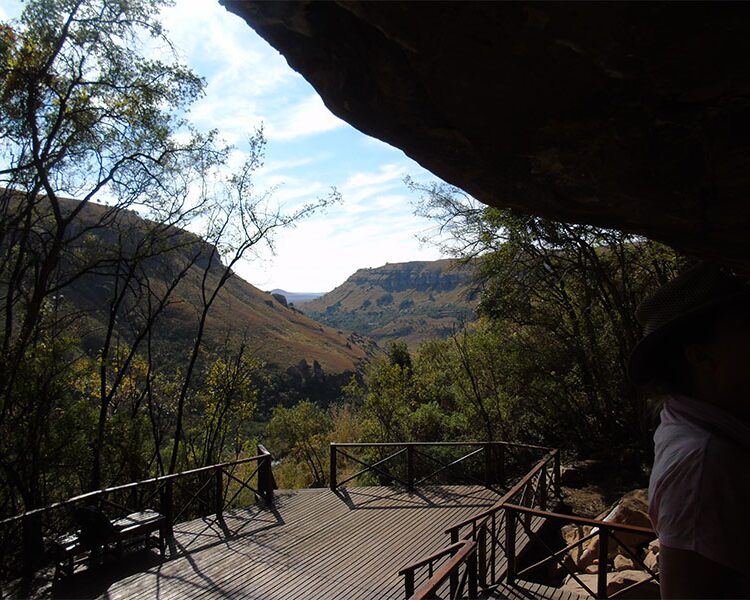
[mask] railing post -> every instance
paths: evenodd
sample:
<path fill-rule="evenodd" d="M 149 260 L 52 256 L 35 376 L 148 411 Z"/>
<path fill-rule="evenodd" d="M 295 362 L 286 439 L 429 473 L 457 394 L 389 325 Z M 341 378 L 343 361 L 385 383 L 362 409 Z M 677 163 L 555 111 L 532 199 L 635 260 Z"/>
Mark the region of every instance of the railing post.
<path fill-rule="evenodd" d="M 496 472 L 497 483 L 500 485 L 505 485 L 505 444 L 498 444 L 495 448 Z"/>
<path fill-rule="evenodd" d="M 451 545 L 452 544 L 456 544 L 459 540 L 459 532 L 458 528 L 454 528 L 450 530 Z"/>
<path fill-rule="evenodd" d="M 540 474 L 539 489 L 539 504 L 541 510 L 547 510 L 547 476 L 546 467 L 541 470 Z"/>
<path fill-rule="evenodd" d="M 599 543 L 597 581 L 597 598 L 607 598 L 607 577 L 608 547 L 608 531 L 603 527 L 599 527 Z"/>
<path fill-rule="evenodd" d="M 484 482 L 485 486 L 489 487 L 494 482 L 493 469 L 493 445 L 490 443 L 485 443 L 483 446 L 485 459 L 484 472 Z"/>
<path fill-rule="evenodd" d="M 497 526 L 497 512 L 493 512 L 491 518 L 492 526 L 490 540 L 490 562 L 491 584 L 497 583 L 496 574 L 497 543 L 497 537 L 498 533 Z"/>
<path fill-rule="evenodd" d="M 559 449 L 554 452 L 554 484 L 555 496 L 560 499 L 561 495 L 561 486 L 560 482 L 561 472 L 561 460 L 560 453 Z"/>
<path fill-rule="evenodd" d="M 263 499 L 266 503 L 272 503 L 274 490 L 277 488 L 272 469 L 272 454 L 261 444 L 257 444 L 257 452 L 262 458 L 259 459 L 258 470 L 258 489 Z"/>
<path fill-rule="evenodd" d="M 41 515 L 39 513 L 29 516 L 22 517 L 22 530 L 23 560 L 22 564 L 23 576 L 27 580 L 31 578 L 36 570 L 44 551 L 43 544 L 41 522 Z"/>
<path fill-rule="evenodd" d="M 515 582 L 516 574 L 516 558 L 515 554 L 516 538 L 516 521 L 514 512 L 506 507 L 505 511 L 506 521 L 506 541 L 507 569 L 506 574 L 507 578 L 507 582 L 510 586 Z"/>
<path fill-rule="evenodd" d="M 410 570 L 405 573 L 405 597 L 407 600 L 413 596 L 415 591 L 415 570 Z"/>
<path fill-rule="evenodd" d="M 406 451 L 407 449 L 407 455 L 406 472 L 407 476 L 408 488 L 410 491 L 414 491 L 414 483 L 415 479 L 414 472 L 414 459 L 413 446 L 407 442 Z"/>
<path fill-rule="evenodd" d="M 454 568 L 451 572 L 449 578 L 449 598 L 453 599 L 458 597 L 458 589 L 460 580 L 459 576 L 460 574 L 458 568 Z"/>
<path fill-rule="evenodd" d="M 224 500 L 223 493 L 223 471 L 221 467 L 216 467 L 214 471 L 215 484 L 215 493 L 214 491 L 215 499 L 215 513 L 217 519 L 222 519 L 223 517 Z"/>
<path fill-rule="evenodd" d="M 478 566 L 477 547 L 475 546 L 474 551 L 469 554 L 466 566 L 468 573 L 467 572 L 468 588 L 468 594 L 469 598 L 478 598 Z"/>
<path fill-rule="evenodd" d="M 330 464 L 329 485 L 331 490 L 335 491 L 337 487 L 337 449 L 336 444 L 332 442 L 330 445 Z"/>
<path fill-rule="evenodd" d="M 487 542 L 487 531 L 486 524 L 482 524 L 479 529 L 476 540 L 477 546 L 477 558 L 478 564 L 477 571 L 479 584 L 483 587 L 488 587 L 487 574 L 487 550 L 486 546 Z"/>
<path fill-rule="evenodd" d="M 173 483 L 172 479 L 168 479 L 165 483 L 162 492 L 160 509 L 162 514 L 165 516 L 167 531 L 167 535 L 170 541 L 172 541 L 174 537 L 173 524 L 174 519 L 173 496 Z"/>
<path fill-rule="evenodd" d="M 533 478 L 532 478 L 525 484 L 522 498 L 521 505 L 526 507 L 533 508 L 534 501 Z M 528 512 L 522 515 L 518 515 L 518 519 L 523 519 L 527 528 L 530 528 L 531 524 L 531 514 Z"/>

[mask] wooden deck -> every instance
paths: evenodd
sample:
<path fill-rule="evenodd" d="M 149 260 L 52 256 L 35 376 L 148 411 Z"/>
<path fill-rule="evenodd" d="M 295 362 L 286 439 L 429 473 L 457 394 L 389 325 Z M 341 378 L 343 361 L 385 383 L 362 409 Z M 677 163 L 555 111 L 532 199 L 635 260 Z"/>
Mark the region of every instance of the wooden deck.
<path fill-rule="evenodd" d="M 224 525 L 211 518 L 175 525 L 176 556 L 160 564 L 156 553 L 140 552 L 120 562 L 80 571 L 57 589 L 56 597 L 95 598 L 158 598 L 162 600 L 182 598 L 328 598 L 369 599 L 404 598 L 403 580 L 398 574 L 400 567 L 446 545 L 448 539 L 444 532 L 447 527 L 493 505 L 498 498 L 497 494 L 480 486 L 437 486 L 419 489 L 411 495 L 401 488 L 379 487 L 351 488 L 338 494 L 327 489 L 278 491 L 271 509 L 258 506 L 225 514 Z"/>
<path fill-rule="evenodd" d="M 486 597 L 487 599 L 518 600 L 538 600 L 542 599 L 549 600 L 584 600 L 588 596 L 580 596 L 572 592 L 539 584 L 520 581 L 513 585 L 500 584 L 494 592 Z"/>

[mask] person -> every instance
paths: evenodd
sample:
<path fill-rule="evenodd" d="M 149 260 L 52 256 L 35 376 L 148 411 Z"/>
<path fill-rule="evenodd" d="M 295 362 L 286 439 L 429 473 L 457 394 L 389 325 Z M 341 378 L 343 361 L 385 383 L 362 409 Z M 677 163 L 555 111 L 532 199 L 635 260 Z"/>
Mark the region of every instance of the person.
<path fill-rule="evenodd" d="M 629 358 L 629 375 L 634 384 L 646 387 L 663 402 L 654 439 L 655 458 L 649 485 L 649 514 L 660 541 L 659 561 L 661 598 L 693 598 L 750 597 L 750 289 L 743 279 L 716 264 L 703 263 L 689 269 L 658 290 L 638 307 L 636 315 L 645 332 Z"/>

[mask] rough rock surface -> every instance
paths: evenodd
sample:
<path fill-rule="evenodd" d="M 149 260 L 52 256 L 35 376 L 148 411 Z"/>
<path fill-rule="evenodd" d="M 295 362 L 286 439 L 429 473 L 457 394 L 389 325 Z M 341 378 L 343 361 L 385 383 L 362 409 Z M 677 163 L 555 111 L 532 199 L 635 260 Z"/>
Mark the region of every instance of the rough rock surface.
<path fill-rule="evenodd" d="M 646 572 L 635 570 L 625 570 L 607 574 L 607 596 L 610 596 L 623 589 L 640 582 L 645 582 L 650 577 Z M 641 585 L 630 593 L 626 593 L 617 597 L 628 598 L 660 598 L 658 585 L 652 582 L 648 582 Z M 585 596 L 589 594 L 573 577 L 568 577 L 561 588 Z M 596 592 L 598 574 L 578 574 L 578 579 L 591 590 Z"/>
<path fill-rule="evenodd" d="M 636 490 L 623 497 L 619 503 L 606 515 L 600 518 L 605 521 L 641 527 L 650 528 L 651 524 L 648 516 L 647 505 L 644 500 L 648 490 Z M 620 549 L 621 545 L 626 547 L 631 553 L 635 553 L 638 546 L 644 542 L 643 536 L 627 533 L 617 532 L 617 541 L 612 540 L 608 546 L 610 559 L 619 554 L 628 554 L 628 552 Z M 591 564 L 598 555 L 599 549 L 599 539 L 596 537 L 584 544 L 584 549 L 578 562 L 579 568 L 584 568 Z"/>
<path fill-rule="evenodd" d="M 722 259 L 750 270 L 750 202 L 750 4 L 622 3 L 618 4 L 570 3 L 346 2 L 220 0 L 231 11 L 241 16 L 316 88 L 331 111 L 364 132 L 398 147 L 431 171 L 487 203 L 559 219 L 616 227 L 645 234 L 691 252 Z"/>
<path fill-rule="evenodd" d="M 403 341 L 413 350 L 424 340 L 445 338 L 476 318 L 475 309 L 479 299 L 478 289 L 472 265 L 446 259 L 434 261 L 418 261 L 388 264 L 377 268 L 360 269 L 339 286 L 322 296 L 301 305 L 303 312 L 322 323 L 342 330 L 357 331 L 370 337 L 382 346 L 393 341 Z"/>

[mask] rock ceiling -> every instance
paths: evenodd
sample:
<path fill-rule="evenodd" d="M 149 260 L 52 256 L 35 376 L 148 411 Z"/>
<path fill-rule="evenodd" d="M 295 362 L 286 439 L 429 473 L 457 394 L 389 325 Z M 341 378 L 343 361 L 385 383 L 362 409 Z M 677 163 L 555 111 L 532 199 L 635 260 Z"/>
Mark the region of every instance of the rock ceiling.
<path fill-rule="evenodd" d="M 742 4 L 459 3 L 393 2 L 269 2 L 221 0 L 228 9 L 242 17 L 315 87 L 331 111 L 362 131 L 398 147 L 430 171 L 488 204 L 565 220 L 617 227 L 670 243 L 687 252 L 718 258 L 750 271 L 750 203 L 746 200 L 750 187 L 750 7 Z"/>

